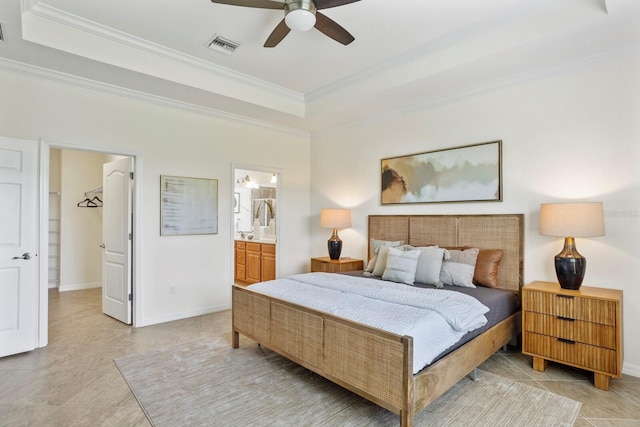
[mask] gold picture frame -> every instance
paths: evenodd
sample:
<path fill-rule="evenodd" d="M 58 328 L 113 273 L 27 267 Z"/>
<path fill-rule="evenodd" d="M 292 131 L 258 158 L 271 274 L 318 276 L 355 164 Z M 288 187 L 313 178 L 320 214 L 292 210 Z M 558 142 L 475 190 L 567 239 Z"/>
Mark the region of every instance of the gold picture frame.
<path fill-rule="evenodd" d="M 381 161 L 381 204 L 440 203 L 471 202 L 502 202 L 502 140 L 487 142 L 383 159 Z"/>

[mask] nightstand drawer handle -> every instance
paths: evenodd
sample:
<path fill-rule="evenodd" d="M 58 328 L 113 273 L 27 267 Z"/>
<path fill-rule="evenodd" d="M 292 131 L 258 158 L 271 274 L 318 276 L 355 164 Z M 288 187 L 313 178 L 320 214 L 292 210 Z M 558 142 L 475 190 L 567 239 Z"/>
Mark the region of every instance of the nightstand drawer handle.
<path fill-rule="evenodd" d="M 576 341 L 571 340 L 562 338 L 557 338 L 558 341 L 569 344 L 576 344 Z"/>
<path fill-rule="evenodd" d="M 557 316 L 557 319 L 567 321 L 575 321 L 575 319 L 567 317 L 561 316 Z"/>
<path fill-rule="evenodd" d="M 572 299 L 575 297 L 571 295 L 569 295 L 557 294 L 556 296 L 561 298 Z"/>

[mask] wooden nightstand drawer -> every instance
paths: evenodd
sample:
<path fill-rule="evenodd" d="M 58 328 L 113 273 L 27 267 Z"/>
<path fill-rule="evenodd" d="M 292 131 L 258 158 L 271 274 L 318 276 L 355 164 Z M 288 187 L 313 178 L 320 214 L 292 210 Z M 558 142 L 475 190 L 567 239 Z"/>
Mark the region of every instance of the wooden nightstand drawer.
<path fill-rule="evenodd" d="M 524 310 L 547 314 L 554 316 L 559 316 L 573 319 L 599 323 L 609 325 L 616 325 L 616 320 L 617 306 L 616 302 L 606 300 L 554 293 L 532 291 L 528 291 L 528 295 L 524 303 Z"/>
<path fill-rule="evenodd" d="M 622 291 L 618 290 L 583 286 L 577 290 L 562 289 L 557 283 L 537 281 L 524 286 L 522 290 L 522 303 L 523 353 L 533 356 L 533 369 L 544 372 L 548 361 L 563 363 L 594 372 L 594 386 L 608 391 L 610 377 L 620 377 L 623 363 L 622 322 Z"/>
<path fill-rule="evenodd" d="M 571 365 L 616 376 L 620 375 L 617 359 L 617 355 L 615 350 L 608 349 L 576 342 L 566 342 L 558 338 L 537 334 L 525 330 L 523 340 L 523 352 L 530 354 L 534 354 L 548 359 L 571 364 Z"/>
<path fill-rule="evenodd" d="M 570 318 L 550 315 L 532 312 L 527 312 L 524 317 L 526 324 L 522 325 L 524 330 L 556 338 L 562 338 L 582 343 L 606 348 L 616 350 L 616 328 L 612 326 L 595 323 L 576 320 Z"/>

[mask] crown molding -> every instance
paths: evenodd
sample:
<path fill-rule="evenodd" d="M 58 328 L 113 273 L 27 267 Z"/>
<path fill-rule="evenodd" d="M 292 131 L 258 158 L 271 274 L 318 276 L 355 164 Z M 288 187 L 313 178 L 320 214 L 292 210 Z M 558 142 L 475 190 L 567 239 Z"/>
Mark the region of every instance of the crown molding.
<path fill-rule="evenodd" d="M 305 138 L 332 133 L 369 123 L 375 123 L 392 117 L 429 109 L 501 88 L 553 77 L 580 69 L 591 67 L 628 56 L 640 54 L 640 41 L 635 41 L 615 49 L 587 57 L 570 60 L 507 77 L 433 99 L 426 102 L 411 105 L 405 108 L 388 111 L 373 116 L 312 132 L 280 125 L 189 103 L 175 100 L 76 76 L 0 57 L 0 70 L 93 91 L 204 115 L 278 131 Z"/>
<path fill-rule="evenodd" d="M 102 89 L 90 88 L 118 95 L 181 109 L 220 117 L 305 136 L 319 135 L 353 127 L 387 118 L 433 108 L 468 97 L 505 87 L 548 78 L 617 58 L 632 52 L 638 53 L 639 45 L 637 41 L 605 52 L 579 58 L 575 58 L 505 76 L 470 87 L 450 92 L 441 96 L 357 119 L 312 131 L 307 131 L 274 124 L 270 122 L 258 120 L 209 108 L 113 86 L 107 85 L 110 89 L 105 90 L 102 83 L 92 82 L 92 85 L 99 85 Z M 23 5 L 30 5 L 28 13 L 42 14 L 48 20 L 72 29 L 99 36 L 104 39 L 134 47 L 139 50 L 161 56 L 165 56 L 173 61 L 213 69 L 240 81 L 258 82 L 262 81 L 171 50 L 128 35 L 44 5 L 39 4 L 37 0 L 23 0 Z M 472 34 L 482 34 L 486 29 L 487 22 L 475 26 L 400 56 L 390 61 L 345 78 L 305 95 L 295 92 L 288 91 L 296 96 L 306 110 L 313 102 L 318 102 L 357 83 L 402 65 L 410 64 L 418 57 L 435 53 L 446 47 L 454 45 Z M 552 0 L 545 0 L 540 3 L 524 5 L 513 12 L 514 16 L 518 15 L 527 16 L 531 10 L 547 10 L 554 4 Z M 609 12 L 607 5 L 614 2 L 610 0 L 593 0 L 600 4 L 603 13 Z M 64 82 L 83 88 L 87 80 L 80 78 L 81 84 Z M 263 82 L 276 90 L 282 87 Z M 314 117 L 306 117 L 312 121 Z"/>
<path fill-rule="evenodd" d="M 78 32 L 146 54 L 151 55 L 187 67 L 199 70 L 209 74 L 214 78 L 223 80 L 244 88 L 247 93 L 265 93 L 276 99 L 280 99 L 289 104 L 296 105 L 295 110 L 304 111 L 305 105 L 305 98 L 304 94 L 250 76 L 212 63 L 114 29 L 69 13 L 51 6 L 37 2 L 37 0 L 23 0 L 23 27 L 25 23 L 25 15 L 66 29 L 73 32 Z M 293 111 L 282 111 L 291 114 L 297 114 Z M 242 99 L 247 103 L 252 100 Z M 189 84 L 184 82 L 178 82 L 184 84 Z"/>
<path fill-rule="evenodd" d="M 270 122 L 253 119 L 247 117 L 193 104 L 117 86 L 80 77 L 0 57 L 0 70 L 28 77 L 35 78 L 101 93 L 149 103 L 193 113 L 216 117 L 222 119 L 278 131 L 306 138 L 310 138 L 310 132 L 289 127 L 277 125 Z"/>
<path fill-rule="evenodd" d="M 388 61 L 379 63 L 343 78 L 306 94 L 307 103 L 314 102 L 352 86 L 372 79 L 385 73 L 389 73 L 402 67 L 423 67 L 419 63 L 426 58 L 430 58 L 448 49 L 452 49 L 469 40 L 492 31 L 513 19 L 527 17 L 553 7 L 554 0 L 539 0 L 535 2 L 521 2 L 514 6 L 508 14 L 492 17 L 468 27 L 464 27 L 456 31 L 428 42 L 416 48 L 394 57 Z"/>
<path fill-rule="evenodd" d="M 589 68 L 634 55 L 640 55 L 640 39 L 616 48 L 596 54 L 584 57 L 572 59 L 526 71 L 494 80 L 462 90 L 431 99 L 425 102 L 417 103 L 401 108 L 383 112 L 375 115 L 313 132 L 313 137 L 342 131 L 370 123 L 379 123 L 387 119 L 439 107 L 449 103 L 503 88 L 556 77 L 567 73 Z"/>

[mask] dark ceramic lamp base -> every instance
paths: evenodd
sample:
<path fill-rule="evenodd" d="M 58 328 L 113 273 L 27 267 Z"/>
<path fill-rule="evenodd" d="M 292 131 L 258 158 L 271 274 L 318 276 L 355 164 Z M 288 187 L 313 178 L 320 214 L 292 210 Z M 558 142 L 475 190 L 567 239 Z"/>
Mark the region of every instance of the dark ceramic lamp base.
<path fill-rule="evenodd" d="M 342 246 L 342 242 L 338 236 L 336 228 L 335 230 L 334 228 L 332 237 L 328 241 L 328 249 L 329 255 L 331 260 L 336 260 L 340 259 L 340 257 Z"/>
<path fill-rule="evenodd" d="M 580 287 L 583 281 L 586 268 L 586 258 L 563 258 L 556 256 L 555 259 L 556 274 L 561 287 L 562 289 L 578 290 Z"/>
<path fill-rule="evenodd" d="M 555 256 L 555 266 L 557 278 L 562 289 L 578 290 L 580 287 L 583 281 L 586 269 L 586 259 L 576 250 L 574 239 L 568 236 L 565 240 L 565 244 L 563 250 L 559 254 Z"/>

